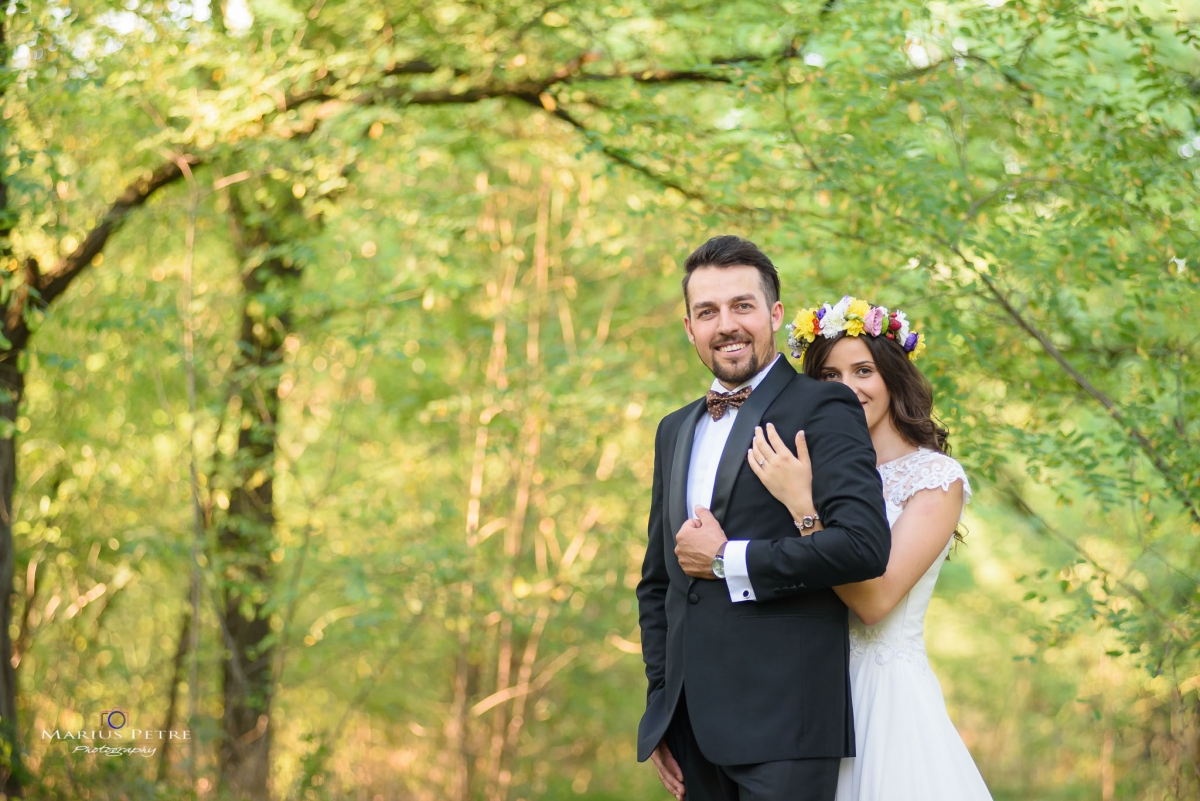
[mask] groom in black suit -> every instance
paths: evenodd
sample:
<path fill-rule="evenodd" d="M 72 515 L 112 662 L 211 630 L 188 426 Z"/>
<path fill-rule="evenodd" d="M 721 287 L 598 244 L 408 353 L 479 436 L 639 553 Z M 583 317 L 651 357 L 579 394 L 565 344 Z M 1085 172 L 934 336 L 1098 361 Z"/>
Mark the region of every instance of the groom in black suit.
<path fill-rule="evenodd" d="M 663 418 L 657 432 L 648 546 L 637 593 L 648 688 L 647 708 L 639 726 L 638 759 L 652 758 L 668 791 L 692 801 L 832 801 L 841 758 L 855 755 L 848 673 L 848 611 L 831 587 L 881 576 L 887 564 L 891 540 L 874 453 L 861 405 L 852 391 L 839 383 L 815 381 L 795 371 L 776 350 L 775 335 L 783 321 L 778 275 L 771 261 L 751 242 L 731 235 L 710 239 L 686 259 L 684 285 L 687 336 L 716 379 L 708 395 Z M 804 537 L 787 509 L 768 492 L 746 461 L 756 426 L 771 422 L 786 443 L 803 430 L 813 458 L 813 510 L 825 529 Z"/>

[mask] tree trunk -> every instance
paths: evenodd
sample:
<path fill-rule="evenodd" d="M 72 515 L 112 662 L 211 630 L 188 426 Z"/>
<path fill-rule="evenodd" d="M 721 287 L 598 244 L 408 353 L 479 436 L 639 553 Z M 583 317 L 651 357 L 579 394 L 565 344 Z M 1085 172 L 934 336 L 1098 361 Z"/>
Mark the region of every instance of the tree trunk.
<path fill-rule="evenodd" d="M 16 479 L 16 444 L 15 431 L 8 437 L 0 437 L 0 750 L 0 776 L 3 782 L 3 792 L 11 798 L 23 795 L 21 753 L 17 722 L 17 678 L 12 659 L 13 645 L 10 635 L 15 561 L 11 511 Z M 15 422 L 23 392 L 24 377 L 18 365 L 18 353 L 11 350 L 0 355 L 0 420 L 10 428 Z"/>
<path fill-rule="evenodd" d="M 251 213 L 235 194 L 230 205 L 235 246 L 244 264 L 253 264 L 243 275 L 242 322 L 238 345 L 238 367 L 233 377 L 240 402 L 241 428 L 232 469 L 229 510 L 218 536 L 219 558 L 224 569 L 222 619 L 227 651 L 223 671 L 224 729 L 220 755 L 221 781 L 238 798 L 267 799 L 272 731 L 270 715 L 274 687 L 269 603 L 274 585 L 271 553 L 275 546 L 273 488 L 278 429 L 280 361 L 290 321 L 284 293 L 269 292 L 279 282 L 294 282 L 300 271 L 276 251 L 280 237 L 270 229 L 260 208 Z"/>
<path fill-rule="evenodd" d="M 167 715 L 162 730 L 167 731 L 173 730 L 176 720 L 179 686 L 183 676 L 184 660 L 189 649 L 189 642 L 191 635 L 191 623 L 192 613 L 190 608 L 182 617 L 176 652 L 173 661 L 172 677 L 168 701 Z M 171 744 L 169 740 L 163 742 L 158 757 L 156 781 L 162 783 L 166 778 L 170 762 L 169 752 Z"/>
<path fill-rule="evenodd" d="M 8 437 L 0 431 L 0 785 L 7 797 L 23 796 L 21 757 L 17 716 L 17 687 L 16 670 L 13 663 L 13 645 L 10 634 L 15 561 L 11 511 L 16 480 L 16 457 L 15 424 L 24 387 L 24 377 L 19 364 L 20 349 L 10 336 L 8 350 L 0 354 L 0 421 L 7 430 Z M 15 212 L 8 207 L 7 176 L 0 173 L 0 262 L 10 270 L 14 266 L 10 235 L 15 222 Z M 8 69 L 9 56 L 4 21 L 0 20 L 0 69 Z M 3 311 L 4 334 L 9 335 L 9 314 L 15 306 L 19 320 L 23 298 L 12 297 Z M 0 152 L 7 152 L 5 137 L 0 125 Z"/>

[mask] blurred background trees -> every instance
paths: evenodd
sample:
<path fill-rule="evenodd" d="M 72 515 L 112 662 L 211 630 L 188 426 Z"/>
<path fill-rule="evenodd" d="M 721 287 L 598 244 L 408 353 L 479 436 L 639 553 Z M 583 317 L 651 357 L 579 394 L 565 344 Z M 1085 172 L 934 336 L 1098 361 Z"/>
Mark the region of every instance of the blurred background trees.
<path fill-rule="evenodd" d="M 633 590 L 642 557 L 653 430 L 660 416 L 700 394 L 709 383 L 680 330 L 679 262 L 707 236 L 734 231 L 758 241 L 781 268 L 788 310 L 852 293 L 908 312 L 933 343 L 922 361 L 975 489 L 967 540 L 946 567 L 931 614 L 928 642 L 955 720 L 998 799 L 1189 798 L 1200 788 L 1200 668 L 1196 607 L 1200 505 L 1196 310 L 1199 5 L 1034 2 L 430 3 L 426 2 L 10 2 L 3 17 L 0 340 L 0 652 L 0 725 L 8 793 L 51 798 L 176 797 L 428 799 L 651 798 L 662 792 L 649 769 L 634 762 L 633 735 L 644 697 Z M 116 705 L 141 729 L 190 729 L 149 760 L 77 754 L 42 731 L 93 729 L 98 712 Z"/>

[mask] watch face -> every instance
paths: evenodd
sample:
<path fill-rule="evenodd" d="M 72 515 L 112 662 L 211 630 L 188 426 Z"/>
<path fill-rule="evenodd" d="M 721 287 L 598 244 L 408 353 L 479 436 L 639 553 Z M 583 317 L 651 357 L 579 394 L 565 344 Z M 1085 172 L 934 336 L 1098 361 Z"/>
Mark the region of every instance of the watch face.
<path fill-rule="evenodd" d="M 714 574 L 719 578 L 724 578 L 725 574 L 723 562 L 723 559 L 720 555 L 714 558 L 711 568 Z"/>

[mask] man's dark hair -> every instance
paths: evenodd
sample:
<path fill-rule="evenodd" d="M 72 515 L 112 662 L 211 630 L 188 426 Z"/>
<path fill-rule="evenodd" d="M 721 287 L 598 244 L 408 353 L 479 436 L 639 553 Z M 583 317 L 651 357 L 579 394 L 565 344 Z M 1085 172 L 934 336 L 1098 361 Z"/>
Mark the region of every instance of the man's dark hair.
<path fill-rule="evenodd" d="M 682 287 L 688 312 L 690 316 L 690 300 L 688 296 L 688 286 L 691 275 L 695 270 L 705 267 L 719 267 L 750 266 L 758 270 L 769 308 L 780 299 L 780 282 L 776 268 L 769 258 L 751 241 L 732 235 L 720 235 L 712 238 L 692 252 L 684 262 L 685 275 L 682 281 Z"/>

